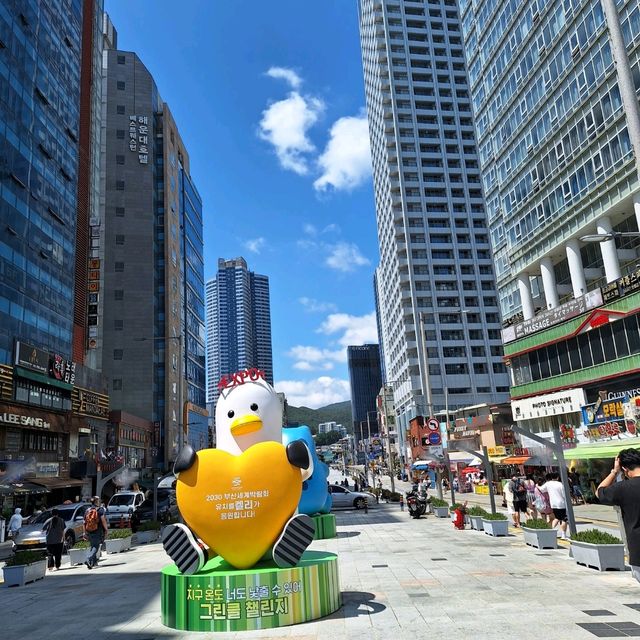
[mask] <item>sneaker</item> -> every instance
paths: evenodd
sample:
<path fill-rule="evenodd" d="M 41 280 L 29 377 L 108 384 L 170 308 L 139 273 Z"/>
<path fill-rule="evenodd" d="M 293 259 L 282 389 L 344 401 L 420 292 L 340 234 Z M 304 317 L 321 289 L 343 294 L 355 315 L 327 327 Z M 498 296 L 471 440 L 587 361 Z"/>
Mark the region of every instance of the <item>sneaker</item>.
<path fill-rule="evenodd" d="M 296 566 L 300 560 L 303 554 L 313 539 L 315 531 L 315 526 L 313 521 L 307 514 L 298 514 L 289 520 L 284 529 L 281 535 L 273 547 L 273 559 L 276 565 L 282 568 L 286 568 Z"/>
<path fill-rule="evenodd" d="M 85 563 L 84 563 L 90 571 L 93 567 L 93 566 L 89 561 L 85 561 Z"/>
<path fill-rule="evenodd" d="M 167 553 L 175 563 L 182 574 L 188 575 L 192 575 L 201 570 L 206 561 L 205 553 L 196 540 L 193 534 L 186 525 L 179 523 L 166 526 L 162 533 L 162 540 L 164 548 Z"/>

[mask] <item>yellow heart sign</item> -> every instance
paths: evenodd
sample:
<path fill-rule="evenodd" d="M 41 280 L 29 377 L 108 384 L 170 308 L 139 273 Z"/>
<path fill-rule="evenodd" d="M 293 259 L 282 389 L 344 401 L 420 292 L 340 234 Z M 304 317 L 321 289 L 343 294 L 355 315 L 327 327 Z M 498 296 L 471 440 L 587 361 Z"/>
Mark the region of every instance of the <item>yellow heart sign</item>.
<path fill-rule="evenodd" d="M 252 567 L 274 544 L 286 523 L 296 510 L 302 491 L 301 470 L 288 462 L 285 446 L 277 442 L 262 442 L 255 444 L 238 456 L 216 449 L 198 450 L 195 463 L 187 470 L 180 473 L 176 487 L 178 505 L 182 516 L 188 525 L 213 551 L 235 567 L 240 569 Z"/>

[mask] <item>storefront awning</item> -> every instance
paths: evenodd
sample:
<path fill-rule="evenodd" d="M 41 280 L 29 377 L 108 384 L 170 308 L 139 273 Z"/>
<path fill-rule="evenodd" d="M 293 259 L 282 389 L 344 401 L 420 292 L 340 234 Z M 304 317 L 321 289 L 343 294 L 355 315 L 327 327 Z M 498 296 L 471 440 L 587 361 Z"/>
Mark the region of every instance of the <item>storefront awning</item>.
<path fill-rule="evenodd" d="M 455 463 L 461 462 L 462 463 L 474 465 L 480 465 L 481 463 L 480 459 L 478 458 L 472 453 L 456 451 L 452 451 L 448 453 L 448 455 L 450 462 Z"/>
<path fill-rule="evenodd" d="M 490 456 L 488 460 L 492 463 L 498 464 L 502 464 L 505 459 L 508 456 Z"/>
<path fill-rule="evenodd" d="M 20 376 L 42 384 L 49 385 L 70 391 L 73 389 L 73 385 L 55 379 L 21 367 L 15 366 L 16 373 Z"/>
<path fill-rule="evenodd" d="M 504 458 L 500 464 L 505 465 L 520 465 L 525 464 L 527 460 L 529 460 L 530 456 L 510 456 L 505 458 Z"/>
<path fill-rule="evenodd" d="M 640 449 L 640 440 L 635 439 L 630 439 L 611 441 L 596 444 L 586 445 L 580 445 L 573 449 L 565 450 L 564 454 L 565 460 L 593 459 L 600 458 L 615 458 L 622 449 L 633 448 Z"/>
<path fill-rule="evenodd" d="M 46 489 L 50 490 L 84 486 L 84 480 L 66 478 L 52 477 L 47 478 L 43 477 L 41 478 L 34 478 L 34 483 L 41 485 Z"/>

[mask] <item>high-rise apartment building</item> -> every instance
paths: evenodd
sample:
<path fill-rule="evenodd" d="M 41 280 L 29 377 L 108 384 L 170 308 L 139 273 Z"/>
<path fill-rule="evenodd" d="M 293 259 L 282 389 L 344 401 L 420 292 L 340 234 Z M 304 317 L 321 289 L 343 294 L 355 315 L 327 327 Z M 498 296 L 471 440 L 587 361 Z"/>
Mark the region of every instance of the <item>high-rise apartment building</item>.
<path fill-rule="evenodd" d="M 215 404 L 218 397 L 217 385 L 223 375 L 253 367 L 263 370 L 269 383 L 273 385 L 273 370 L 269 286 L 269 277 L 250 272 L 243 257 L 229 260 L 219 258 L 217 276 L 206 283 L 207 378 L 207 402 Z"/>
<path fill-rule="evenodd" d="M 499 3 L 492 0 L 460 1 L 471 92 L 476 119 L 478 142 L 502 314 L 505 321 L 503 337 L 512 375 L 512 405 L 515 418 L 540 431 L 561 426 L 564 438 L 574 446 L 571 457 L 599 457 L 593 449 L 615 455 L 614 439 L 623 447 L 636 432 L 640 358 L 640 274 L 638 270 L 640 207 L 638 170 L 640 154 L 640 117 L 637 98 L 640 87 L 640 8 L 638 0 L 622 3 L 614 0 L 562 1 L 538 0 L 519 3 Z"/>
<path fill-rule="evenodd" d="M 101 293 L 98 330 L 94 338 L 104 374 L 111 384 L 111 407 L 156 423 L 153 446 L 156 466 L 167 466 L 187 439 L 198 449 L 209 445 L 205 402 L 204 347 L 204 304 L 202 203 L 190 174 L 189 156 L 167 103 L 163 101 L 152 76 L 135 53 L 118 50 L 114 35 L 104 54 L 103 89 L 101 188 L 101 227 L 92 235 L 91 245 L 97 256 L 94 270 L 89 272 L 89 280 L 97 282 Z M 104 32 L 113 32 L 107 19 Z"/>
<path fill-rule="evenodd" d="M 359 0 L 361 42 L 372 156 L 380 261 L 376 274 L 376 295 L 386 382 L 392 385 L 401 428 L 405 430 L 411 417 L 473 404 L 503 401 L 508 398 L 509 380 L 502 359 L 499 311 L 463 50 L 461 22 L 455 0 Z"/>
<path fill-rule="evenodd" d="M 379 347 L 376 343 L 358 346 L 347 346 L 347 356 L 351 395 L 352 421 L 356 443 L 370 435 L 378 432 L 377 421 L 377 396 L 382 384 Z"/>

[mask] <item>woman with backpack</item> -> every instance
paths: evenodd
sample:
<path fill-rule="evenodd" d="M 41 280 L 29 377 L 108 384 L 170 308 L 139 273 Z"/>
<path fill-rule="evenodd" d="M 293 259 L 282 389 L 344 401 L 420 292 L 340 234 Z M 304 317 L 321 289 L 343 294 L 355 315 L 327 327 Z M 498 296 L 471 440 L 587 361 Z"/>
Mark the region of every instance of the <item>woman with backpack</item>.
<path fill-rule="evenodd" d="M 521 527 L 521 513 L 526 515 L 527 511 L 527 489 L 523 480 L 514 473 L 511 480 L 508 484 L 513 497 L 513 511 L 514 527 Z"/>

